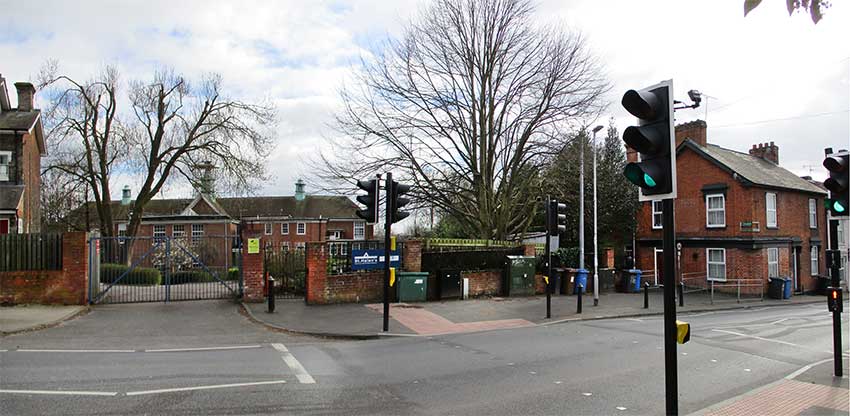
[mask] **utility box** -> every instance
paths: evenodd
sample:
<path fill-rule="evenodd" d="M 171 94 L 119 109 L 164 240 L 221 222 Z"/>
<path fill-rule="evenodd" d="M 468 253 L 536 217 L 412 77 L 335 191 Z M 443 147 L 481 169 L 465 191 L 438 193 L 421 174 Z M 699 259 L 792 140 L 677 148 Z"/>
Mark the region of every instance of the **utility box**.
<path fill-rule="evenodd" d="M 427 300 L 427 290 L 428 272 L 397 272 L 397 294 L 399 302 L 423 302 Z"/>
<path fill-rule="evenodd" d="M 460 298 L 462 293 L 461 280 L 461 274 L 460 270 L 452 269 L 443 269 L 438 274 L 437 282 L 439 290 L 438 298 L 441 300 L 448 299 L 456 299 Z"/>
<path fill-rule="evenodd" d="M 504 278 L 504 291 L 506 296 L 529 296 L 535 294 L 535 268 L 536 258 L 532 256 L 514 256 L 508 255 L 507 262 Z"/>

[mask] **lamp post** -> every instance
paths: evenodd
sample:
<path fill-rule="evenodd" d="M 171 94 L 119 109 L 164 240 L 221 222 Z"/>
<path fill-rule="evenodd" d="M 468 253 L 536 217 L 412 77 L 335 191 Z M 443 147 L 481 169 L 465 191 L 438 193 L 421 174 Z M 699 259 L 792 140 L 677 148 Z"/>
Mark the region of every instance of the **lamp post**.
<path fill-rule="evenodd" d="M 593 302 L 594 306 L 598 306 L 599 294 L 598 283 L 598 240 L 597 217 L 597 202 L 598 198 L 597 185 L 597 153 L 596 136 L 597 132 L 604 128 L 602 125 L 597 125 L 593 130 L 592 142 L 593 146 L 593 176 L 594 214 L 593 218 L 594 238 L 594 264 L 593 287 Z"/>

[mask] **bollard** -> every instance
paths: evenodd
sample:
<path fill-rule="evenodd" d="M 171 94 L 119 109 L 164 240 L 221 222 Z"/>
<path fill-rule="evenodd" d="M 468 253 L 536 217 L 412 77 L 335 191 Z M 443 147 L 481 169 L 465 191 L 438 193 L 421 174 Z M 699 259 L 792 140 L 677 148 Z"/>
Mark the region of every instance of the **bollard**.
<path fill-rule="evenodd" d="M 649 293 L 648 291 L 650 286 L 649 282 L 645 282 L 644 287 L 644 309 L 648 309 L 649 307 Z"/>
<path fill-rule="evenodd" d="M 684 301 L 683 297 L 684 293 L 684 282 L 680 282 L 679 288 L 679 307 L 683 307 L 684 305 Z"/>
<path fill-rule="evenodd" d="M 582 295 L 583 285 L 578 284 L 580 285 L 577 285 L 578 289 L 577 308 L 577 314 L 581 314 L 582 312 Z"/>
<path fill-rule="evenodd" d="M 268 313 L 273 313 L 275 310 L 275 304 L 274 285 L 275 281 L 273 277 L 269 276 L 268 283 L 268 295 L 267 293 L 268 301 Z"/>

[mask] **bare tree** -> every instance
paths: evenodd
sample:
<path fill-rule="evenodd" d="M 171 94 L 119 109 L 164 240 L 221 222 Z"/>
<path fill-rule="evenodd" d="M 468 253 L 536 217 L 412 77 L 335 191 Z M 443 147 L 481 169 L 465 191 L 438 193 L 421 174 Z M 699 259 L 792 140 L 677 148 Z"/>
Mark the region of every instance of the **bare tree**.
<path fill-rule="evenodd" d="M 531 22 L 533 7 L 528 0 L 437 0 L 410 23 L 402 39 L 389 42 L 383 51 L 363 62 L 354 86 L 341 90 L 344 109 L 337 116 L 337 126 L 344 137 L 332 142 L 332 151 L 321 155 L 316 162 L 320 179 L 331 189 L 352 189 L 356 179 L 363 179 L 383 171 L 392 171 L 414 184 L 414 197 L 420 206 L 434 207 L 443 215 L 453 216 L 468 234 L 484 238 L 500 238 L 527 230 L 536 208 L 535 199 L 541 192 L 540 169 L 549 157 L 562 147 L 566 136 L 560 132 L 576 119 L 595 116 L 603 109 L 602 96 L 609 87 L 600 66 L 589 53 L 581 35 L 558 27 L 535 27 Z"/>
<path fill-rule="evenodd" d="M 50 62 L 42 74 L 41 85 L 58 87 L 49 97 L 49 140 L 56 147 L 55 155 L 46 166 L 47 171 L 56 170 L 89 184 L 95 200 L 102 234 L 110 237 L 114 232 L 114 219 L 110 201 L 110 181 L 116 171 L 141 176 L 142 184 L 130 209 L 127 235 L 132 236 L 137 232 L 146 205 L 176 173 L 196 184 L 199 174 L 194 168 L 202 161 L 211 161 L 221 169 L 221 176 L 235 188 L 244 189 L 265 175 L 264 164 L 274 145 L 269 128 L 274 121 L 274 112 L 270 106 L 251 104 L 227 98 L 221 91 L 221 78 L 217 75 L 208 75 L 195 87 L 182 77 L 169 70 L 158 71 L 150 82 L 134 81 L 130 83 L 128 101 L 119 96 L 117 71 L 110 67 L 100 77 L 89 83 L 79 83 L 66 76 L 55 76 L 56 66 Z M 118 102 L 129 102 L 132 112 L 121 121 L 118 116 Z"/>

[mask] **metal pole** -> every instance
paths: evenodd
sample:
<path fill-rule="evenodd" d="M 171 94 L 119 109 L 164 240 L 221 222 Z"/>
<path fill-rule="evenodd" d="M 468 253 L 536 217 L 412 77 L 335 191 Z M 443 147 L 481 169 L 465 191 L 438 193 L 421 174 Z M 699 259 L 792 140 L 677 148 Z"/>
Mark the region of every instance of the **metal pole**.
<path fill-rule="evenodd" d="M 831 286 L 840 290 L 840 273 L 841 253 L 839 249 L 838 234 L 837 230 L 838 226 L 838 220 L 833 220 L 829 222 L 829 241 L 832 251 L 831 260 L 829 264 L 831 280 Z M 841 329 L 841 318 L 840 313 L 837 308 L 833 313 L 833 337 L 834 359 L 834 375 L 837 377 L 842 377 L 843 373 Z"/>
<path fill-rule="evenodd" d="M 385 204 L 386 208 L 385 229 L 385 248 L 384 252 L 385 256 L 384 273 L 383 304 L 383 331 L 388 333 L 389 316 L 390 264 L 390 258 L 391 254 L 390 249 L 390 243 L 392 215 L 392 202 L 393 198 L 392 191 L 392 173 L 388 172 L 386 177 L 385 188 Z"/>
<path fill-rule="evenodd" d="M 580 189 L 579 208 L 580 212 L 579 217 L 579 246 L 580 251 L 579 262 L 579 269 L 584 269 L 585 265 L 584 228 L 584 143 L 585 139 L 582 135 L 580 143 Z"/>
<path fill-rule="evenodd" d="M 582 313 L 582 292 L 584 288 L 584 286 L 580 284 L 578 286 L 577 311 L 577 315 Z"/>
<path fill-rule="evenodd" d="M 597 217 L 597 156 L 596 135 L 598 130 L 596 127 L 593 131 L 593 212 L 593 238 L 594 250 L 593 248 L 594 262 L 593 289 L 593 302 L 594 306 L 598 306 L 599 297 L 598 284 L 598 240 Z"/>
<path fill-rule="evenodd" d="M 549 280 L 546 286 L 546 319 L 551 319 L 551 288 L 553 280 L 551 259 L 551 247 L 550 243 L 551 239 L 551 230 L 553 226 L 551 223 L 551 200 L 549 195 L 547 195 L 546 200 L 545 215 L 546 213 L 546 231 L 545 229 L 546 237 L 545 245 L 547 268 L 547 276 Z"/>
<path fill-rule="evenodd" d="M 275 294 L 274 296 L 275 279 L 271 276 L 269 276 L 268 281 L 268 313 L 273 313 L 275 310 Z"/>
<path fill-rule="evenodd" d="M 644 284 L 644 309 L 648 309 L 649 307 L 649 292 L 648 292 L 650 285 L 647 281 Z"/>
<path fill-rule="evenodd" d="M 679 307 L 684 307 L 684 302 L 683 298 L 684 290 L 684 282 L 680 282 L 680 283 L 681 284 L 677 285 L 679 290 L 678 289 L 679 295 L 678 301 L 679 303 Z"/>
<path fill-rule="evenodd" d="M 674 199 L 663 199 L 663 273 L 666 280 L 664 286 L 664 335 L 665 357 L 666 415 L 678 415 L 677 360 L 677 350 L 676 339 L 677 329 L 676 325 L 675 286 L 674 282 L 676 274 L 675 253 L 676 247 L 675 242 Z"/>

